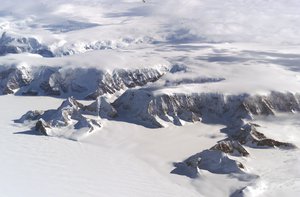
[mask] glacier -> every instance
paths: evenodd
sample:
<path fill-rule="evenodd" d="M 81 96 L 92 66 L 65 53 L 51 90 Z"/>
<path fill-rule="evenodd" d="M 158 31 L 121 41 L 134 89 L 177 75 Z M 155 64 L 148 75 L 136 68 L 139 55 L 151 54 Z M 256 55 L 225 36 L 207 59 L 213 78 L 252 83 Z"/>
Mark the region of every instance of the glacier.
<path fill-rule="evenodd" d="M 299 128 L 300 92 L 299 4 L 297 0 L 278 0 L 274 1 L 246 0 L 223 1 L 219 0 L 162 1 L 154 0 L 89 0 L 66 1 L 62 0 L 45 1 L 41 0 L 2 0 L 0 10 L 0 161 L 0 193 L 5 196 L 140 196 L 173 196 L 235 196 L 240 197 L 269 196 L 296 196 L 300 194 L 299 152 L 300 142 Z"/>

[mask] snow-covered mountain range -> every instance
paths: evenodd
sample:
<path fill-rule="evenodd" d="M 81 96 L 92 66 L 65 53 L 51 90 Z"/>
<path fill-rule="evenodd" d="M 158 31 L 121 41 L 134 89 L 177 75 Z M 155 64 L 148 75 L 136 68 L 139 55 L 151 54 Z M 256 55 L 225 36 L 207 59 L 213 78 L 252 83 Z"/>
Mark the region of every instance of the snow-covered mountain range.
<path fill-rule="evenodd" d="M 0 140 L 1 148 L 0 161 L 0 194 L 7 196 L 176 196 L 296 196 L 300 194 L 300 163 L 299 156 L 300 138 L 298 121 L 300 108 L 300 50 L 298 37 L 300 20 L 299 8 L 300 4 L 297 0 L 262 1 L 258 0 L 192 0 L 188 1 L 168 0 L 163 2 L 156 0 L 71 0 L 36 0 L 2 0 L 0 8 Z"/>

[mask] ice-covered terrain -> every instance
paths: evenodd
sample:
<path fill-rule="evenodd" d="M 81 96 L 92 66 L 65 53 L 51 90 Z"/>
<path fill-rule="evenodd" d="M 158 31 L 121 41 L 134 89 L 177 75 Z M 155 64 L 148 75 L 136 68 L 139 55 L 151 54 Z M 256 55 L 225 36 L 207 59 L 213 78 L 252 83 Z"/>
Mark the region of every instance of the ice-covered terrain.
<path fill-rule="evenodd" d="M 158 196 L 203 196 L 207 197 L 224 196 L 240 197 L 265 196 L 300 196 L 300 135 L 299 131 L 300 93 L 300 51 L 299 42 L 300 23 L 299 0 L 227 0 L 75 0 L 70 1 L 62 0 L 2 0 L 0 8 L 0 188 L 0 196 Z"/>

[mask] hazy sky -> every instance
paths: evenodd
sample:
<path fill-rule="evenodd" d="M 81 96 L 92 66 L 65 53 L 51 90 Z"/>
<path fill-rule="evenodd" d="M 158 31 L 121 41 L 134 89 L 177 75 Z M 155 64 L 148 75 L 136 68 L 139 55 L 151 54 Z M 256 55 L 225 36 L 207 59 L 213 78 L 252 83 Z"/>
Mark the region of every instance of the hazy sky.
<path fill-rule="evenodd" d="M 87 19 L 92 16 L 97 17 L 107 17 L 110 12 L 116 13 L 126 17 L 126 14 L 131 15 L 135 15 L 150 18 L 160 18 L 160 21 L 172 32 L 210 41 L 250 41 L 276 43 L 286 43 L 295 44 L 300 43 L 300 5 L 300 0 L 163 0 L 148 0 L 145 4 L 140 0 L 55 0 L 48 1 L 46 0 L 1 0 L 0 17 L 0 23 L 6 20 L 4 17 L 11 14 L 15 17 L 24 18 L 28 17 L 47 20 L 61 18 L 66 16 L 64 12 L 59 16 L 56 12 L 60 10 L 67 11 L 69 15 L 73 13 L 72 17 L 76 16 Z M 85 12 L 80 12 L 81 6 L 85 7 Z"/>

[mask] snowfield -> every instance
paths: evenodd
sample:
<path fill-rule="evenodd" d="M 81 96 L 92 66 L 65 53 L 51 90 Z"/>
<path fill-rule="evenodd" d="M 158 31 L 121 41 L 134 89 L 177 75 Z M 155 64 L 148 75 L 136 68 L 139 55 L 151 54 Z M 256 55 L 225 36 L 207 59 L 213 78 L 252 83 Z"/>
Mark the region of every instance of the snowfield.
<path fill-rule="evenodd" d="M 230 1 L 212 0 L 167 0 L 162 2 L 157 0 L 51 0 L 2 0 L 0 8 L 0 187 L 0 196 L 10 197 L 25 196 L 126 196 L 130 197 L 197 196 L 212 197 L 219 196 L 242 197 L 269 196 L 300 196 L 300 135 L 299 131 L 300 93 L 299 0 L 234 0 Z"/>

